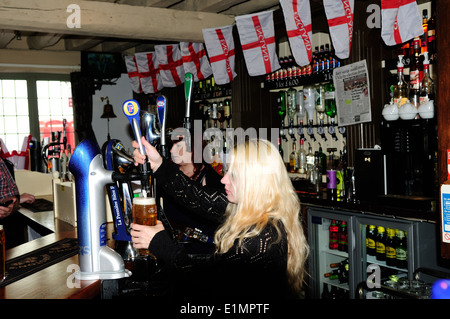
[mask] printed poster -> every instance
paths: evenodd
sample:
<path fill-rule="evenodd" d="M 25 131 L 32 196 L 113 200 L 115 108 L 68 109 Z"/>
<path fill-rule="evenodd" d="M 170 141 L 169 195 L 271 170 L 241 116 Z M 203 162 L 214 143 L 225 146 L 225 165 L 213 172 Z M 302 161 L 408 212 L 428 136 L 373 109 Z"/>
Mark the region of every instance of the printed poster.
<path fill-rule="evenodd" d="M 340 126 L 345 126 L 372 121 L 371 114 L 370 89 L 366 60 L 362 60 L 352 64 L 337 68 L 333 70 L 333 82 L 334 80 L 338 124 Z"/>

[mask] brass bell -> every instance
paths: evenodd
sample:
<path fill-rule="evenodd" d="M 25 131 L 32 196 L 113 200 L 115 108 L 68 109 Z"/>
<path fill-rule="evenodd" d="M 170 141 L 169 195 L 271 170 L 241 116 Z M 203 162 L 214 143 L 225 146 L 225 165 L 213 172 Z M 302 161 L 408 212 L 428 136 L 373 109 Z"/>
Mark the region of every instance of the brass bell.
<path fill-rule="evenodd" d="M 106 100 L 106 104 L 104 106 L 103 113 L 101 116 L 101 118 L 115 118 L 117 117 L 114 112 L 113 107 L 109 102 L 109 98 L 107 97 L 101 98 L 102 103 L 105 99 Z"/>

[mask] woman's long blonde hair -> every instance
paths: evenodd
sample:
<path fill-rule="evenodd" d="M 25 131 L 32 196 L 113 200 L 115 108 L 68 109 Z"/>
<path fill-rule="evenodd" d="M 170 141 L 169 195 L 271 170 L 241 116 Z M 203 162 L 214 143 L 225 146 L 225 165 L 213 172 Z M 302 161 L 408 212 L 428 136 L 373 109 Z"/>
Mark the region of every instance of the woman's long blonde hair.
<path fill-rule="evenodd" d="M 261 232 L 270 221 L 277 228 L 279 235 L 278 223 L 282 224 L 287 234 L 288 249 L 287 268 L 288 281 L 295 292 L 299 292 L 303 282 L 305 264 L 309 251 L 309 247 L 306 240 L 300 220 L 300 201 L 294 190 L 279 152 L 271 142 L 261 139 L 253 139 L 237 145 L 234 149 L 228 172 L 232 184 L 236 186 L 238 200 L 237 204 L 229 203 L 226 212 L 226 219 L 224 223 L 216 233 L 215 238 L 218 253 L 225 253 L 231 248 L 237 239 L 240 245 L 243 239 L 257 235 Z"/>

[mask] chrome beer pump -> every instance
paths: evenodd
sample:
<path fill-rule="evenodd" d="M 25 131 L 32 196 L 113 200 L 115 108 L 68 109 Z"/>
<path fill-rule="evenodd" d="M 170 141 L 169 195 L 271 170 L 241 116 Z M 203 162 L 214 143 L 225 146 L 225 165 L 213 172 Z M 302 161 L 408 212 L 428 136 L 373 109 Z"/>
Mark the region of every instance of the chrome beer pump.
<path fill-rule="evenodd" d="M 117 279 L 131 276 L 131 272 L 125 268 L 124 261 L 121 255 L 106 245 L 107 240 L 106 219 L 105 185 L 113 183 L 117 174 L 103 167 L 103 161 L 99 146 L 95 138 L 90 138 L 82 141 L 75 149 L 69 163 L 69 170 L 73 175 L 75 179 L 77 220 L 77 230 L 79 250 L 79 262 L 80 270 L 75 273 L 75 277 L 80 280 L 113 279 Z"/>

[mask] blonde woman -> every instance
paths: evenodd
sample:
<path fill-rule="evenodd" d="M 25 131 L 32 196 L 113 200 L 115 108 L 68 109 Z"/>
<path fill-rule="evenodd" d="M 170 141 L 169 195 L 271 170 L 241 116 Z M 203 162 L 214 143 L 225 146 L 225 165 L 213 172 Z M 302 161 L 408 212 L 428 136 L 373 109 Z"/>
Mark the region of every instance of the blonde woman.
<path fill-rule="evenodd" d="M 198 294 L 210 296 L 233 295 L 247 295 L 283 298 L 298 295 L 302 287 L 305 263 L 309 250 L 299 217 L 300 205 L 277 149 L 268 141 L 255 139 L 236 146 L 232 153 L 231 162 L 227 173 L 221 181 L 225 186 L 225 195 L 228 201 L 222 225 L 215 234 L 216 252 L 207 260 L 193 262 L 175 243 L 171 242 L 160 222 L 155 226 L 132 225 L 132 240 L 136 248 L 147 248 L 161 261 L 171 268 L 174 282 L 180 285 L 174 291 L 188 285 L 190 289 L 196 288 Z M 164 161 L 150 145 L 143 141 L 153 169 L 158 173 L 159 169 L 164 169 Z M 135 162 L 142 163 L 144 157 L 135 151 Z"/>

